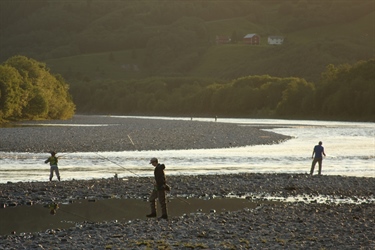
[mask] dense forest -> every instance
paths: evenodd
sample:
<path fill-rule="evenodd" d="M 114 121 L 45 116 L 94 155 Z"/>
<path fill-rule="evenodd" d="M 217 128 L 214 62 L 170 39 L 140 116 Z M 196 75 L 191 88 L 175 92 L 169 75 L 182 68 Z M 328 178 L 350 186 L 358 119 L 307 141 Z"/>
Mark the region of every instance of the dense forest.
<path fill-rule="evenodd" d="M 1 74 L 0 105 L 2 118 L 59 119 L 70 117 L 74 111 L 68 92 L 63 99 L 69 108 L 56 112 L 43 92 L 24 87 L 30 93 L 26 98 L 22 97 L 18 107 L 9 104 L 10 82 L 16 84 L 15 89 L 22 89 L 22 81 L 31 82 L 25 75 L 19 82 L 10 76 L 4 77 L 12 71 L 27 72 L 19 65 L 9 63 L 17 58 L 37 64 L 54 79 L 48 88 L 55 88 L 58 81 L 71 94 L 78 112 L 87 113 L 170 115 L 199 115 L 283 117 L 290 118 L 374 120 L 374 76 L 370 71 L 374 69 L 375 41 L 375 4 L 369 0 L 318 1 L 302 0 L 273 0 L 191 1 L 175 0 L 131 1 L 115 0 L 111 1 L 97 0 L 58 1 L 46 0 L 20 1 L 1 0 L 0 5 L 0 48 Z M 243 37 L 250 33 L 256 33 L 261 37 L 260 45 L 252 46 L 243 43 Z M 281 36 L 285 39 L 282 45 L 269 45 L 268 36 Z M 226 44 L 217 44 L 216 36 L 228 36 L 231 41 Z M 35 111 L 38 102 L 43 104 L 40 111 Z"/>
<path fill-rule="evenodd" d="M 168 77 L 150 78 L 139 80 L 131 80 L 126 82 L 110 81 L 103 81 L 90 84 L 84 83 L 74 86 L 71 92 L 82 93 L 81 98 L 76 100 L 77 107 L 86 112 L 121 114 L 174 115 L 195 116 L 212 116 L 216 115 L 230 117 L 269 117 L 290 118 L 360 120 L 375 121 L 375 60 L 360 61 L 353 65 L 341 65 L 337 67 L 329 64 L 322 74 L 321 80 L 317 83 L 307 82 L 304 78 L 290 77 L 283 78 L 266 75 L 241 77 L 228 82 L 199 78 L 186 78 Z"/>

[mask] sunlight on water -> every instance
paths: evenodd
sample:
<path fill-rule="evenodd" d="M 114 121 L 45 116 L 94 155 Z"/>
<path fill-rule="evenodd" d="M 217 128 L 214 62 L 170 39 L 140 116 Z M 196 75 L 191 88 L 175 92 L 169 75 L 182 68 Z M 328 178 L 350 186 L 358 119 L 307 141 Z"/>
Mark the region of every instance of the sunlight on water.
<path fill-rule="evenodd" d="M 63 180 L 80 179 L 105 178 L 113 177 L 116 172 L 119 177 L 138 176 L 153 176 L 153 168 L 149 163 L 150 157 L 158 157 L 160 162 L 166 164 L 167 175 L 214 174 L 221 174 L 247 172 L 260 173 L 308 173 L 310 170 L 312 149 L 321 139 L 327 156 L 323 161 L 323 174 L 332 175 L 375 177 L 375 123 L 363 123 L 307 121 L 273 120 L 249 119 L 218 119 L 222 122 L 236 123 L 246 126 L 279 127 L 265 130 L 291 136 L 293 139 L 274 145 L 263 145 L 221 149 L 177 150 L 153 151 L 142 151 L 71 153 L 63 154 L 59 162 L 60 172 Z M 0 182 L 35 181 L 47 181 L 49 174 L 49 166 L 43 162 L 50 155 L 27 153 L 13 153 L 0 152 Z M 177 118 L 159 117 L 154 119 L 176 119 L 187 120 L 191 118 Z M 212 121 L 208 118 L 194 118 L 195 120 Z"/>

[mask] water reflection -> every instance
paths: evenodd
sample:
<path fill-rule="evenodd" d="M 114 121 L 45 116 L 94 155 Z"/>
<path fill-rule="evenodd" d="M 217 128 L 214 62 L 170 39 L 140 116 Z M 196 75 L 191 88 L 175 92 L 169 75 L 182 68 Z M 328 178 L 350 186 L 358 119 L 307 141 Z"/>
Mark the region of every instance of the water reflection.
<path fill-rule="evenodd" d="M 113 177 L 116 172 L 120 177 L 133 176 L 135 174 L 141 176 L 149 176 L 153 175 L 152 168 L 148 163 L 150 157 L 157 156 L 161 162 L 167 164 L 167 175 L 188 174 L 219 174 L 248 172 L 265 173 L 308 173 L 310 169 L 312 149 L 321 139 L 327 155 L 323 162 L 323 174 L 368 177 L 375 177 L 375 127 L 374 123 L 361 123 L 321 121 L 304 121 L 245 119 L 219 119 L 218 122 L 236 123 L 246 126 L 262 126 L 266 130 L 294 137 L 292 139 L 275 145 L 263 145 L 221 149 L 177 150 L 152 151 L 96 152 L 86 153 L 80 152 L 63 154 L 59 162 L 61 175 L 63 180 L 76 179 L 107 178 Z M 15 181 L 46 181 L 49 173 L 49 167 L 43 161 L 49 156 L 45 154 L 21 153 L 10 153 L 0 152 L 0 182 Z M 172 119 L 189 120 L 189 118 L 150 117 L 153 119 Z M 209 118 L 194 118 L 196 120 L 213 121 Z M 271 127 L 278 126 L 278 128 L 271 129 Z M 148 117 L 140 117 L 146 119 L 151 119 Z M 102 126 L 107 124 L 95 124 Z M 61 126 L 67 124 L 57 124 Z"/>

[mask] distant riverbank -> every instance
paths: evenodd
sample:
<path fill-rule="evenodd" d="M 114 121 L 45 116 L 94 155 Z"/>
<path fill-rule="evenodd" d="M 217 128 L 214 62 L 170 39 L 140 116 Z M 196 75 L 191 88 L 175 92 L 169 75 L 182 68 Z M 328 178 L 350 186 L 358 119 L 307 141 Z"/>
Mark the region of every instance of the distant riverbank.
<path fill-rule="evenodd" d="M 87 152 L 110 151 L 157 150 L 219 148 L 278 143 L 291 138 L 287 136 L 260 130 L 259 128 L 219 122 L 210 122 L 171 120 L 110 117 L 111 116 L 93 116 L 77 115 L 73 119 L 64 121 L 38 121 L 18 123 L 13 127 L 0 128 L 0 151 L 9 152 L 48 152 L 53 150 L 59 152 Z"/>

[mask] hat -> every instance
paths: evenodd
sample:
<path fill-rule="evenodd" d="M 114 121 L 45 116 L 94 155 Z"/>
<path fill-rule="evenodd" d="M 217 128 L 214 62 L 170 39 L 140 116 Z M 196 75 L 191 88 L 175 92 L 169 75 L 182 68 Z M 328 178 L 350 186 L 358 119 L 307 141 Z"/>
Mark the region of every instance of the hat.
<path fill-rule="evenodd" d="M 153 162 L 158 162 L 158 159 L 154 157 L 152 158 L 151 159 L 149 163 L 151 164 Z"/>
<path fill-rule="evenodd" d="M 55 151 L 51 151 L 50 153 L 51 155 L 55 155 L 57 153 Z"/>

